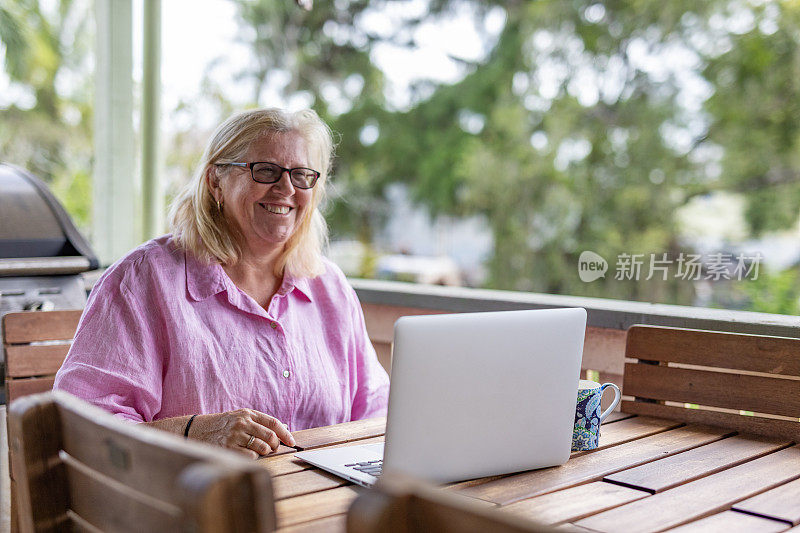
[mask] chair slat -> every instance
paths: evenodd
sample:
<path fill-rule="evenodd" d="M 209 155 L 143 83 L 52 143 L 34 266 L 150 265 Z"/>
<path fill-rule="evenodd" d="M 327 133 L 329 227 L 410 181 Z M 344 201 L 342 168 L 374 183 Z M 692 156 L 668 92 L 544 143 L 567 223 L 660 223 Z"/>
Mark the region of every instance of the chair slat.
<path fill-rule="evenodd" d="M 83 310 L 66 310 L 64 311 L 56 311 L 40 312 L 36 311 L 9 313 L 3 316 L 3 330 L 4 344 L 24 344 L 38 341 L 61 340 L 73 339 Z"/>
<path fill-rule="evenodd" d="M 276 518 L 269 474 L 265 469 L 229 451 L 186 440 L 151 428 L 124 423 L 100 409 L 60 390 L 16 400 L 9 408 L 19 488 L 20 514 L 24 531 L 61 531 L 71 526 L 80 531 L 195 531 L 202 533 L 244 531 L 266 532 L 275 530 Z M 164 480 L 165 472 L 173 478 Z"/>
<path fill-rule="evenodd" d="M 625 366 L 623 389 L 626 395 L 642 398 L 697 404 L 714 407 L 752 411 L 769 414 L 800 418 L 800 381 L 796 380 L 727 373 L 628 362 Z"/>
<path fill-rule="evenodd" d="M 623 400 L 621 404 L 622 412 L 655 417 L 699 424 L 706 424 L 723 427 L 742 432 L 787 438 L 795 442 L 800 442 L 800 422 L 776 419 L 771 419 L 758 416 L 745 416 L 740 414 L 649 403 Z"/>
<path fill-rule="evenodd" d="M 757 335 L 637 325 L 629 327 L 626 348 L 626 357 L 654 361 L 679 363 L 793 376 L 800 376 L 800 339 Z"/>
<path fill-rule="evenodd" d="M 52 390 L 54 382 L 54 377 L 45 377 L 43 378 L 17 379 L 11 379 L 6 382 L 7 388 L 7 401 L 10 403 L 22 397 Z"/>
<path fill-rule="evenodd" d="M 199 508 L 210 521 L 224 520 L 228 525 L 253 516 L 253 509 L 257 509 L 264 528 L 274 528 L 275 519 L 272 490 L 268 472 L 259 466 L 243 460 L 232 452 L 210 448 L 192 441 L 178 441 L 172 436 L 135 425 L 119 425 L 103 411 L 56 391 L 59 401 L 59 412 L 62 422 L 62 444 L 64 451 L 91 469 L 137 491 L 177 506 L 185 505 L 185 495 L 176 489 L 175 479 L 199 465 L 209 468 L 214 465 L 221 472 L 239 471 L 237 483 L 227 488 L 227 492 L 236 494 L 235 506 L 228 505 L 223 509 Z M 253 530 L 252 524 L 240 524 L 234 530 Z M 165 449 L 174 448 L 180 444 L 180 453 L 165 453 Z M 250 468 L 243 472 L 245 463 Z M 207 476 L 202 481 L 211 483 Z M 229 530 L 226 526 L 219 530 Z"/>
<path fill-rule="evenodd" d="M 163 450 L 147 445 L 140 439 L 123 434 L 98 422 L 92 415 L 73 412 L 60 406 L 60 415 L 63 420 L 63 448 L 68 454 L 88 467 L 133 489 L 175 505 L 179 504 L 174 489 L 174 479 L 184 469 L 203 457 L 190 454 L 164 454 Z"/>
<path fill-rule="evenodd" d="M 66 471 L 58 456 L 61 444 L 58 434 L 60 423 L 56 406 L 42 397 L 25 399 L 22 404 L 18 402 L 9 406 L 9 438 L 14 466 L 19 524 L 22 531 L 60 531 L 67 522 L 68 497 Z M 25 405 L 24 411 L 17 409 Z"/>
<path fill-rule="evenodd" d="M 110 484 L 101 478 L 66 462 L 67 476 L 70 488 L 70 508 L 88 523 L 102 530 L 135 533 L 141 531 L 179 531 L 181 522 L 180 508 L 163 504 L 159 505 L 143 501 L 142 495 L 118 485 Z"/>
<path fill-rule="evenodd" d="M 57 345 L 11 345 L 6 348 L 6 371 L 7 377 L 17 378 L 38 376 L 54 374 L 59 370 L 70 348 L 70 344 L 59 344 Z"/>

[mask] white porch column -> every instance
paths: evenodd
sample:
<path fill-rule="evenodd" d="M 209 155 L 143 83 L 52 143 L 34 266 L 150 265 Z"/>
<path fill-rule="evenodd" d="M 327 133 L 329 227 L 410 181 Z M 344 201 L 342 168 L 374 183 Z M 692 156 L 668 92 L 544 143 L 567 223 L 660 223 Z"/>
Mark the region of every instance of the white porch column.
<path fill-rule="evenodd" d="M 133 124 L 133 79 L 132 0 L 96 0 L 97 46 L 95 113 L 95 165 L 93 175 L 93 244 L 102 264 L 107 265 L 119 258 L 138 243 L 136 216 L 136 185 L 135 140 Z"/>
<path fill-rule="evenodd" d="M 160 140 L 161 52 L 161 0 L 145 0 L 143 10 L 143 39 L 144 43 L 143 64 L 141 128 L 142 154 L 142 193 L 143 237 L 148 240 L 164 233 L 164 193 L 162 188 L 159 144 Z"/>

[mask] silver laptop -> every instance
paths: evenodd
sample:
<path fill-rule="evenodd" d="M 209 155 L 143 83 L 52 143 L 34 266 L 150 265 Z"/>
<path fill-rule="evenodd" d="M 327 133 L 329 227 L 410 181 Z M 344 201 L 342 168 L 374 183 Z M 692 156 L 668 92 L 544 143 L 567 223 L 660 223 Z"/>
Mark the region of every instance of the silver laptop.
<path fill-rule="evenodd" d="M 580 308 L 401 317 L 395 324 L 392 370 L 385 443 L 361 445 L 306 451 L 294 454 L 300 459 L 360 485 L 368 486 L 376 482 L 383 467 L 435 482 L 451 482 L 564 464 L 569 459 L 587 312 Z"/>

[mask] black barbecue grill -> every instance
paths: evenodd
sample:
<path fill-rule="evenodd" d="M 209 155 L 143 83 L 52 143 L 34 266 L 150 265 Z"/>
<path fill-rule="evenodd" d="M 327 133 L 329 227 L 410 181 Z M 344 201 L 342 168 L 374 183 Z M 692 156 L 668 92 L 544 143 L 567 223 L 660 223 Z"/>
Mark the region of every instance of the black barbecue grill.
<path fill-rule="evenodd" d="M 27 310 L 82 309 L 86 302 L 86 293 L 81 273 L 98 268 L 98 260 L 86 240 L 81 236 L 66 212 L 44 183 L 25 170 L 9 164 L 0 163 L 0 317 L 9 312 Z"/>

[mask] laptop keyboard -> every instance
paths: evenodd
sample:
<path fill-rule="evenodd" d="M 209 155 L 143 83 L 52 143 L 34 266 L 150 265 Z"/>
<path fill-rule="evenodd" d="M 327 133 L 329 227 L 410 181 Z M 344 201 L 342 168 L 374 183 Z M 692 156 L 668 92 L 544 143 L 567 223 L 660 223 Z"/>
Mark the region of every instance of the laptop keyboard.
<path fill-rule="evenodd" d="M 350 467 L 361 472 L 377 477 L 381 475 L 382 466 L 383 460 L 374 460 L 372 461 L 363 462 L 347 464 L 346 463 L 345 467 Z"/>

